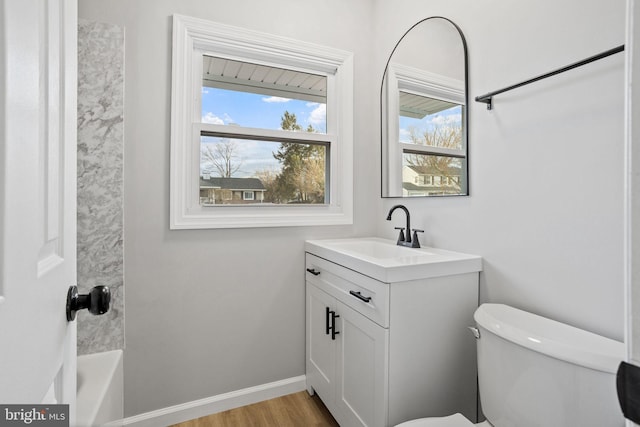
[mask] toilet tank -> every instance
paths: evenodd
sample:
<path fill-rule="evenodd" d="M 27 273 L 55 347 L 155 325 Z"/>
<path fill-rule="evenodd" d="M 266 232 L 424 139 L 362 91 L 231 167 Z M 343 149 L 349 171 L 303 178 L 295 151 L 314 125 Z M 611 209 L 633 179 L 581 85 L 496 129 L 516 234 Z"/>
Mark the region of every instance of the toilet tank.
<path fill-rule="evenodd" d="M 615 376 L 618 365 L 625 358 L 624 344 L 574 327 L 501 304 L 483 304 L 477 310 L 474 317 L 480 331 L 480 337 L 477 341 L 477 352 L 481 403 L 484 415 L 494 427 L 616 427 L 624 425 L 624 419 L 617 400 Z"/>

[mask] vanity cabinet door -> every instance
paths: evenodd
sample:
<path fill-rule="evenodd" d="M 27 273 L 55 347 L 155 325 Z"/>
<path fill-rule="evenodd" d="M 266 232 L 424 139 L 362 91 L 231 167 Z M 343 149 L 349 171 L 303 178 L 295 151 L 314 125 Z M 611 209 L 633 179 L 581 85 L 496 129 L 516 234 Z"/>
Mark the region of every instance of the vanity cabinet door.
<path fill-rule="evenodd" d="M 337 419 L 342 426 L 387 426 L 388 354 L 388 348 L 389 330 L 380 326 L 346 305 L 338 301 L 336 305 L 336 309 L 340 316 L 337 322 L 337 327 L 340 333 L 337 342 L 337 386 L 336 393 Z"/>
<path fill-rule="evenodd" d="M 315 286 L 307 282 L 306 287 L 306 318 L 307 349 L 306 366 L 307 386 L 310 393 L 312 388 L 321 398 L 327 408 L 333 412 L 335 405 L 335 400 L 336 342 L 332 337 L 329 327 L 332 326 L 331 321 L 330 311 L 335 311 L 335 298 L 326 293 Z"/>

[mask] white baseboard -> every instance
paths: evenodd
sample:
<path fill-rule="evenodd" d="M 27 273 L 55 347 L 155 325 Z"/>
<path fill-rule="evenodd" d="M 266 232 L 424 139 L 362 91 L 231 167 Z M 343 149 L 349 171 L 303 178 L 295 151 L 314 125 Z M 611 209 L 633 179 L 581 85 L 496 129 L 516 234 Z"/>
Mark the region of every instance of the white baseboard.
<path fill-rule="evenodd" d="M 301 391 L 306 390 L 306 377 L 304 375 L 278 381 L 218 395 L 161 409 L 122 419 L 122 426 L 149 427 L 167 426 L 216 413 Z"/>

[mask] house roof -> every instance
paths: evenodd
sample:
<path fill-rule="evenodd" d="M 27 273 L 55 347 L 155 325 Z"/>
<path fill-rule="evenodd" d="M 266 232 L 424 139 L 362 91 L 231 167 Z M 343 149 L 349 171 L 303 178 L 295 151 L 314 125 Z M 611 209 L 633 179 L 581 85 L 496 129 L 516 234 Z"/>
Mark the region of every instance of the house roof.
<path fill-rule="evenodd" d="M 206 179 L 200 176 L 200 188 L 215 188 L 235 190 L 262 191 L 266 190 L 262 182 L 257 178 L 231 178 L 213 177 Z"/>

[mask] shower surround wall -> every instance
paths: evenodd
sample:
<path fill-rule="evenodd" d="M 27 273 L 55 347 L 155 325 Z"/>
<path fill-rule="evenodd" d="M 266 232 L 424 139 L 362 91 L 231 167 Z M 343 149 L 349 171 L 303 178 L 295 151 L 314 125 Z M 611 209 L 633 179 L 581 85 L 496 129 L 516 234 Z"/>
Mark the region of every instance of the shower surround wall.
<path fill-rule="evenodd" d="M 86 293 L 94 286 L 105 285 L 110 288 L 112 297 L 110 311 L 102 316 L 92 316 L 85 310 L 78 313 L 78 354 L 87 354 L 124 348 L 123 215 L 123 149 L 124 31 L 120 26 L 80 20 L 78 36 L 78 175 L 77 243 L 78 285 L 80 293 Z"/>

